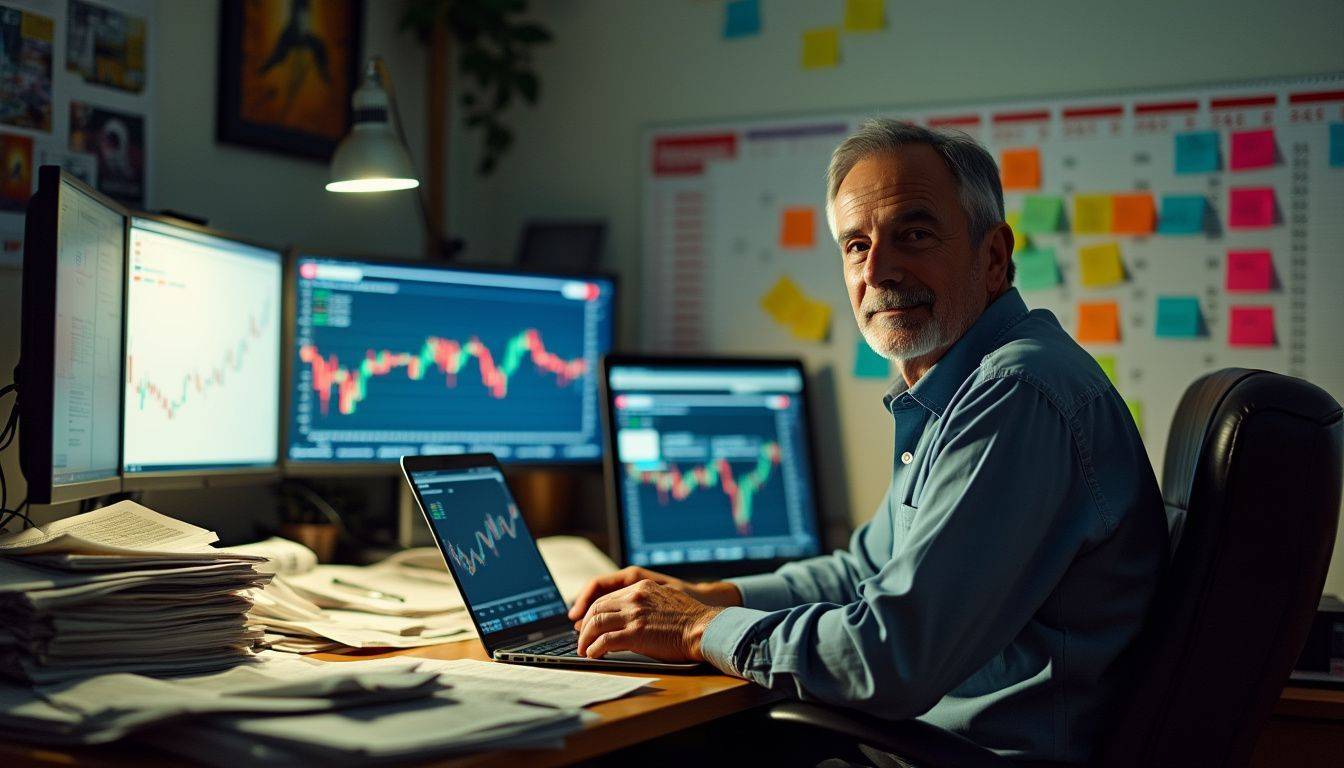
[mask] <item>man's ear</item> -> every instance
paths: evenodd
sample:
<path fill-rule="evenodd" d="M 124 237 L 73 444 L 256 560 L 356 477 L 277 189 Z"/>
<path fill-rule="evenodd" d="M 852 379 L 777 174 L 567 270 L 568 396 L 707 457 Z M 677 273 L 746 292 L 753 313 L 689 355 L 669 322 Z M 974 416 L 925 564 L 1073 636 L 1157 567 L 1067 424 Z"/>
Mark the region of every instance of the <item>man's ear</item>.
<path fill-rule="evenodd" d="M 1012 229 L 1007 223 L 1001 223 L 986 234 L 981 244 L 981 257 L 986 260 L 985 286 L 987 295 L 991 300 L 1007 289 L 1007 271 L 1015 245 Z"/>

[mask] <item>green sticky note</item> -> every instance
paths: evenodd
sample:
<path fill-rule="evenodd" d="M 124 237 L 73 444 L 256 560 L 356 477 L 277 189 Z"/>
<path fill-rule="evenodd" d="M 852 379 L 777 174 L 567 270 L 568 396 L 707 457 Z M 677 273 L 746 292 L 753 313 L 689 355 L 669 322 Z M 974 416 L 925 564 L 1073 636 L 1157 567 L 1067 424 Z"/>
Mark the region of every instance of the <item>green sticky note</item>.
<path fill-rule="evenodd" d="M 1201 315 L 1198 298 L 1194 296 L 1159 296 L 1157 300 L 1157 318 L 1155 324 L 1155 335 L 1160 338 L 1198 338 L 1201 334 Z"/>
<path fill-rule="evenodd" d="M 1106 376 L 1113 386 L 1118 386 L 1118 375 L 1116 358 L 1111 355 L 1099 355 L 1095 357 L 1096 361 Z"/>
<path fill-rule="evenodd" d="M 1141 437 L 1144 431 L 1143 412 L 1143 408 L 1142 401 L 1126 398 L 1125 402 L 1129 410 L 1131 416 Z"/>
<path fill-rule="evenodd" d="M 890 377 L 890 362 L 872 350 L 861 335 L 856 341 L 853 371 L 853 375 L 857 378 L 866 379 L 880 379 L 885 380 Z"/>
<path fill-rule="evenodd" d="M 1029 234 L 1046 234 L 1058 231 L 1063 208 L 1062 198 L 1056 196 L 1035 195 L 1025 198 L 1020 226 L 1023 231 Z"/>
<path fill-rule="evenodd" d="M 1160 234 L 1173 235 L 1201 234 L 1205 231 L 1204 220 L 1208 208 L 1207 197 L 1200 195 L 1163 195 L 1161 202 L 1161 211 L 1157 229 Z"/>
<path fill-rule="evenodd" d="M 1030 248 L 1013 254 L 1013 259 L 1017 266 L 1016 283 L 1021 291 L 1030 291 L 1056 287 L 1060 282 L 1060 275 L 1054 249 Z"/>
<path fill-rule="evenodd" d="M 1215 131 L 1195 131 L 1176 134 L 1174 138 L 1174 169 L 1176 174 L 1216 172 L 1220 169 L 1219 133 Z"/>

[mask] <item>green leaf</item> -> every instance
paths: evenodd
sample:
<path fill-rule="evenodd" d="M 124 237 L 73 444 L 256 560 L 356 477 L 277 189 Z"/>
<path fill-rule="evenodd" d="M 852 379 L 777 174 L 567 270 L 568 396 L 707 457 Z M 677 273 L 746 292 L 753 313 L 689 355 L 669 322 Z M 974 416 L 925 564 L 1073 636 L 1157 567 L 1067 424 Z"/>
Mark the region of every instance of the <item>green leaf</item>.
<path fill-rule="evenodd" d="M 515 83 L 520 94 L 530 105 L 535 105 L 538 99 L 540 86 L 539 80 L 534 72 L 524 71 L 516 72 L 515 79 Z"/>
<path fill-rule="evenodd" d="M 553 40 L 551 33 L 539 24 L 529 22 L 516 25 L 511 28 L 511 36 L 515 41 L 526 44 L 541 44 Z"/>
<path fill-rule="evenodd" d="M 464 107 L 471 108 L 475 106 L 477 102 L 477 99 L 474 93 L 468 92 L 462 92 L 460 102 Z"/>

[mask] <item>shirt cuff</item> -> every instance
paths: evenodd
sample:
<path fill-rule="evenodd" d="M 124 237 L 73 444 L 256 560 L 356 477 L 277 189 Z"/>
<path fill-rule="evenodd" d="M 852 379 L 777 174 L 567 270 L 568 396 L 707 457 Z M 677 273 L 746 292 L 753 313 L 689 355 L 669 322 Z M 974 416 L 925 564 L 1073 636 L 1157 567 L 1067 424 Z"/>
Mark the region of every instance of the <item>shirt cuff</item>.
<path fill-rule="evenodd" d="M 728 607 L 719 613 L 707 626 L 701 639 L 701 654 L 707 662 L 726 674 L 741 677 L 742 675 L 738 668 L 736 656 L 740 647 L 756 623 L 768 614 L 763 611 L 738 607 Z"/>
<path fill-rule="evenodd" d="M 786 579 L 777 573 L 762 574 L 725 579 L 737 587 L 742 597 L 742 603 L 744 607 L 765 611 L 783 610 L 794 606 L 793 593 Z"/>

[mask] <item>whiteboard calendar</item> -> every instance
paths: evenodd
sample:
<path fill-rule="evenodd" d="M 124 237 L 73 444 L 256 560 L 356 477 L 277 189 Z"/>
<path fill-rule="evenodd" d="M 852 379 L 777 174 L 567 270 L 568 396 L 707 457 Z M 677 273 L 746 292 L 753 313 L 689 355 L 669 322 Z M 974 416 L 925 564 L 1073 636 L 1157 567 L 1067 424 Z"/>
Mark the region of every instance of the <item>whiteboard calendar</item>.
<path fill-rule="evenodd" d="M 1327 76 L 1287 81 L 999 103 L 956 105 L 650 129 L 645 138 L 644 228 L 645 342 L 650 349 L 794 355 L 837 372 L 839 400 L 871 399 L 895 373 L 870 354 L 857 333 L 842 282 L 840 257 L 824 218 L 824 174 L 831 150 L 863 118 L 878 114 L 966 132 L 981 141 L 1001 163 L 1007 217 L 1016 234 L 1017 286 L 1030 307 L 1048 309 L 1094 355 L 1130 405 L 1155 465 L 1160 470 L 1168 427 L 1185 387 L 1204 372 L 1231 366 L 1262 368 L 1306 378 L 1344 401 L 1344 76 Z M 869 429 L 874 410 L 841 402 L 842 431 Z"/>

